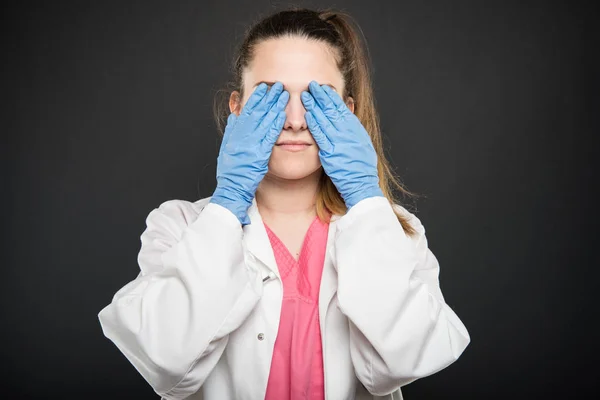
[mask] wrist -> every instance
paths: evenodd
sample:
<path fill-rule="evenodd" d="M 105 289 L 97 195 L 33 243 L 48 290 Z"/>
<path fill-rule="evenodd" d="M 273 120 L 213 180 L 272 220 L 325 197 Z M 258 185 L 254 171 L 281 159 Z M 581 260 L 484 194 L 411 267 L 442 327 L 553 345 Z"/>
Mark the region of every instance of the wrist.
<path fill-rule="evenodd" d="M 385 197 L 379 185 L 375 185 L 367 188 L 361 188 L 361 190 L 354 193 L 350 195 L 342 196 L 347 206 L 348 210 L 362 200 L 367 198 L 376 197 Z"/>
<path fill-rule="evenodd" d="M 242 225 L 247 225 L 251 223 L 246 212 L 252 203 L 252 200 L 248 201 L 238 194 L 231 190 L 219 187 L 218 186 L 208 202 L 217 204 L 231 211 L 238 219 Z"/>

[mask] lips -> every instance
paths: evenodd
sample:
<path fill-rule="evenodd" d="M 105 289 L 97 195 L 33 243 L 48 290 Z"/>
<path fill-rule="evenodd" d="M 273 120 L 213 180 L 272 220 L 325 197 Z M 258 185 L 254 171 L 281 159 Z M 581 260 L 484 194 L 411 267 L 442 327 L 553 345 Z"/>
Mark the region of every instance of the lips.
<path fill-rule="evenodd" d="M 312 144 L 303 141 L 299 141 L 295 140 L 297 141 L 283 141 L 280 143 L 275 145 L 284 151 L 293 152 L 301 152 L 309 148 Z"/>
<path fill-rule="evenodd" d="M 283 141 L 279 143 L 276 143 L 276 145 L 310 145 L 312 144 L 307 142 L 301 141 Z"/>

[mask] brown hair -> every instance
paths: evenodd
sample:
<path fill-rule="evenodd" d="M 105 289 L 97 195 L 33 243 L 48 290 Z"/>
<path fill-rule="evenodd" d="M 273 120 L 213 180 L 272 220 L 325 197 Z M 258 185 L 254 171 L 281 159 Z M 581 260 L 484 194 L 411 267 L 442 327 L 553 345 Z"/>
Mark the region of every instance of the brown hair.
<path fill-rule="evenodd" d="M 277 12 L 257 22 L 246 31 L 244 40 L 238 50 L 233 65 L 233 82 L 229 82 L 229 87 L 240 92 L 240 98 L 243 98 L 242 72 L 252 61 L 254 48 L 264 40 L 287 36 L 297 36 L 326 43 L 336 50 L 337 62 L 345 83 L 345 90 L 342 96 L 347 102 L 350 96 L 354 101 L 354 112 L 369 134 L 378 158 L 377 166 L 380 186 L 386 198 L 393 204 L 399 204 L 394 196 L 393 189 L 397 189 L 404 196 L 417 196 L 405 188 L 395 175 L 384 153 L 383 143 L 369 69 L 369 58 L 357 32 L 362 32 L 351 16 L 345 12 L 329 9 L 316 11 L 303 8 L 293 8 L 288 10 Z M 316 201 L 316 213 L 322 221 L 329 221 L 330 213 L 342 215 L 348 211 L 342 198 L 330 178 L 323 172 Z M 222 134 L 229 112 L 228 97 L 219 98 L 218 94 L 229 91 L 218 91 L 215 100 L 215 117 L 217 125 Z M 417 233 L 409 222 L 409 217 L 393 209 L 404 230 L 409 236 Z"/>

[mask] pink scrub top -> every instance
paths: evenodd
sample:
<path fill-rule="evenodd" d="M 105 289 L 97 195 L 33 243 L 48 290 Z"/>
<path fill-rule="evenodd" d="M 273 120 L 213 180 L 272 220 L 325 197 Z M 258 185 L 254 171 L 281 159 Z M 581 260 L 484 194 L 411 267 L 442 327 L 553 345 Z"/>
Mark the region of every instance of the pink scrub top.
<path fill-rule="evenodd" d="M 265 225 L 273 250 L 283 284 L 283 300 L 279 328 L 274 348 L 265 400 L 324 400 L 324 375 L 321 336 L 319 321 L 318 302 L 320 284 L 325 255 L 329 225 L 316 217 L 307 231 L 297 262 L 274 233 Z"/>

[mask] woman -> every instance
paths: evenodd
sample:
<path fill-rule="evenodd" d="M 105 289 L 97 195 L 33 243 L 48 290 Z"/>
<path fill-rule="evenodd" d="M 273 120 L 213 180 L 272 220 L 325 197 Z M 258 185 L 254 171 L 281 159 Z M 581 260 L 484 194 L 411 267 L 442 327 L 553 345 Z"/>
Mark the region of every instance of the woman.
<path fill-rule="evenodd" d="M 384 156 L 365 53 L 348 14 L 298 9 L 277 13 L 257 23 L 248 32 L 234 64 L 234 91 L 230 94 L 228 118 L 217 163 L 217 186 L 212 196 L 195 202 L 168 200 L 148 215 L 139 256 L 140 274 L 116 293 L 111 303 L 98 314 L 104 332 L 163 399 L 203 398 L 207 400 L 248 399 L 311 399 L 402 398 L 400 387 L 445 368 L 458 358 L 471 340 L 465 326 L 445 302 L 438 283 L 439 264 L 427 245 L 424 228 L 418 218 L 396 203 L 391 193 L 392 184 L 409 194 L 394 178 Z"/>

